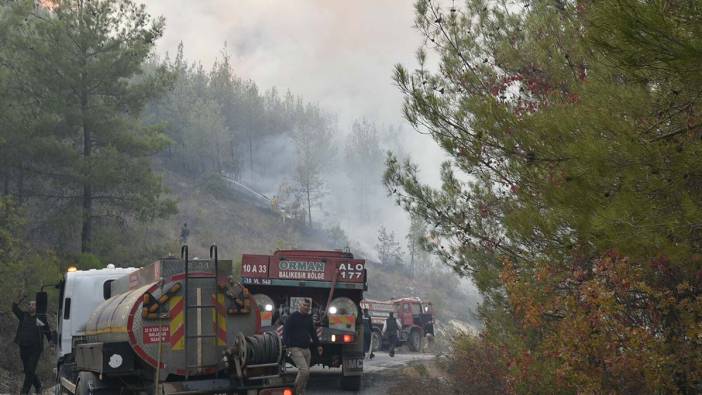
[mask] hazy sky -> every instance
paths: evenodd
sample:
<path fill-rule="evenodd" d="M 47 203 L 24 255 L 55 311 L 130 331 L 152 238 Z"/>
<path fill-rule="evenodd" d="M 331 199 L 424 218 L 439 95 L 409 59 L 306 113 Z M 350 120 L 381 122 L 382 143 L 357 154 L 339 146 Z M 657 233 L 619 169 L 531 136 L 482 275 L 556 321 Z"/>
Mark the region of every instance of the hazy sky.
<path fill-rule="evenodd" d="M 235 73 L 243 78 L 253 79 L 263 90 L 275 86 L 282 92 L 289 90 L 337 115 L 341 132 L 348 131 L 352 119 L 364 117 L 379 124 L 402 126 L 405 149 L 420 166 L 422 178 L 434 185 L 438 184 L 438 164 L 444 157 L 437 145 L 428 136 L 418 135 L 401 117 L 402 96 L 391 79 L 394 65 L 400 63 L 411 68 L 416 65 L 414 54 L 422 41 L 420 35 L 412 28 L 414 17 L 413 0 L 147 0 L 147 8 L 152 15 L 163 15 L 166 19 L 165 35 L 158 43 L 159 54 L 174 53 L 179 42 L 183 41 L 186 59 L 201 61 L 207 68 L 225 50 L 230 56 Z M 377 204 L 382 208 L 384 218 L 378 219 L 402 238 L 409 222 L 406 214 L 387 198 Z M 363 229 L 344 223 L 351 236 L 362 241 L 368 246 L 373 245 L 378 224 L 365 223 Z"/>
<path fill-rule="evenodd" d="M 183 41 L 187 58 L 200 60 L 207 66 L 225 49 L 231 56 L 235 72 L 242 77 L 252 79 L 263 88 L 277 87 L 287 89 L 337 114 L 342 126 L 348 124 L 349 120 L 361 116 L 387 123 L 399 123 L 401 96 L 391 80 L 393 66 L 397 63 L 415 65 L 414 54 L 422 39 L 413 28 L 413 0 L 150 0 L 145 3 L 152 14 L 165 16 L 167 25 L 165 35 L 158 45 L 159 53 L 175 52 L 178 42 Z"/>

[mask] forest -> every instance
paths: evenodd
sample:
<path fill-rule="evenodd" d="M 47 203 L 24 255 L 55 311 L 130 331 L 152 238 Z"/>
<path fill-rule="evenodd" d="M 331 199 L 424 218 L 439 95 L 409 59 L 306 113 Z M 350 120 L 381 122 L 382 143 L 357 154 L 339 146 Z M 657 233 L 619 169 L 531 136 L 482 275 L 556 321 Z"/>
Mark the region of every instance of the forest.
<path fill-rule="evenodd" d="M 480 292 L 479 335 L 458 334 L 440 365 L 447 378 L 423 377 L 407 393 L 551 394 L 648 393 L 696 394 L 702 391 L 702 5 L 698 1 L 630 0 L 525 1 L 519 0 L 416 1 L 414 26 L 424 39 L 417 52 L 418 67 L 397 64 L 391 79 L 403 96 L 404 125 L 388 125 L 357 115 L 349 128 L 323 106 L 282 87 L 263 88 L 239 74 L 226 46 L 212 66 L 188 58 L 186 45 L 163 57 L 153 51 L 166 28 L 166 20 L 149 14 L 145 6 L 131 0 L 0 1 L 0 253 L 2 353 L 15 353 L 9 337 L 16 324 L 7 312 L 14 295 L 56 283 L 69 264 L 85 269 L 112 264 L 138 266 L 177 248 L 179 227 L 187 221 L 193 228 L 194 250 L 206 251 L 209 242 L 220 240 L 228 254 L 288 247 L 351 247 L 391 272 L 457 288 L 460 277 L 471 281 Z M 427 184 L 403 143 L 407 133 L 427 133 L 445 153 L 439 187 Z M 404 209 L 410 225 L 405 237 L 384 225 L 392 203 Z M 261 196 L 256 211 L 231 197 L 231 188 L 245 188 Z M 2 369 L 17 371 L 12 361 L 3 360 Z M 436 302 L 461 304 L 463 299 Z"/>
<path fill-rule="evenodd" d="M 242 183 L 263 195 L 280 214 L 308 228 L 329 228 L 344 239 L 336 221 L 329 221 L 330 213 L 348 205 L 360 222 L 377 213 L 369 202 L 384 195 L 381 181 L 386 150 L 399 148 L 396 126 L 380 126 L 361 117 L 342 134 L 334 115 L 290 92 L 281 93 L 274 87 L 262 92 L 255 82 L 238 77 L 225 51 L 209 69 L 196 61 L 186 60 L 182 43 L 175 54 L 160 59 L 153 51 L 153 45 L 163 33 L 164 20 L 149 16 L 144 7 L 130 1 L 106 1 L 87 4 L 67 2 L 58 6 L 34 6 L 32 2 L 7 2 L 3 7 L 2 90 L 3 94 L 1 168 L 3 202 L 10 234 L 32 245 L 31 250 L 57 251 L 59 258 L 90 261 L 117 259 L 113 254 L 115 232 L 125 234 L 129 228 L 177 214 L 177 192 L 166 185 L 171 174 L 193 185 L 207 181 L 214 191 L 224 178 Z M 27 226 L 26 235 L 10 224 L 10 218 Z M 330 201 L 338 206 L 323 207 Z"/>
<path fill-rule="evenodd" d="M 277 248 L 350 248 L 406 276 L 431 263 L 430 256 L 418 248 L 423 227 L 418 219 L 405 236 L 377 224 L 385 207 L 392 206 L 381 183 L 387 151 L 402 152 L 398 125 L 384 125 L 359 116 L 351 125 L 340 125 L 334 114 L 290 91 L 260 88 L 255 81 L 239 76 L 224 44 L 216 61 L 208 66 L 186 57 L 187 49 L 182 43 L 173 53 L 159 56 L 153 47 L 165 32 L 165 19 L 150 15 L 143 5 L 127 0 L 76 2 L 2 1 L 0 8 L 0 249 L 1 351 L 11 356 L 0 363 L 0 381 L 6 384 L 4 372 L 21 372 L 12 338 L 17 324 L 9 308 L 19 292 L 28 301 L 41 287 L 56 297 L 54 287 L 70 265 L 83 270 L 111 265 L 137 267 L 177 251 L 182 223 L 188 223 L 191 230 L 189 243 L 194 254 L 205 254 L 211 243 L 219 243 L 222 254 L 238 260 L 242 252 L 270 253 Z M 50 379 L 51 358 L 46 357 L 40 369 L 46 380 Z"/>

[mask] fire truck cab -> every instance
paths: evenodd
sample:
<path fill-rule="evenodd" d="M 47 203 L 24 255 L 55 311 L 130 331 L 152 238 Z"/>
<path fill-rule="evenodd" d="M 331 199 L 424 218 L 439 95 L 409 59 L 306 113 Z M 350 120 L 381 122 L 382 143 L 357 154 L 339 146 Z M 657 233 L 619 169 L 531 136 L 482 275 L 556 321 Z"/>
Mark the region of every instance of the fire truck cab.
<path fill-rule="evenodd" d="M 373 331 L 373 342 L 374 350 L 381 349 L 387 344 L 387 339 L 383 338 L 382 333 L 382 328 L 389 312 L 393 312 L 396 318 L 398 318 L 401 324 L 401 330 L 399 334 L 398 345 L 406 344 L 411 351 L 420 351 L 422 348 L 422 342 L 425 337 L 434 335 L 433 320 L 433 312 L 431 302 L 422 301 L 419 297 L 404 297 L 406 298 L 393 299 L 386 301 L 381 301 L 369 299 L 364 300 L 361 304 L 362 308 L 368 308 L 372 323 Z"/>
<path fill-rule="evenodd" d="M 354 257 L 350 252 L 334 251 L 280 250 L 271 255 L 242 255 L 241 281 L 251 292 L 259 310 L 262 331 L 275 331 L 281 337 L 284 323 L 288 315 L 297 310 L 299 302 L 304 299 L 311 301 L 313 319 L 318 337 L 323 349 L 322 355 L 316 355 L 316 350 L 312 350 L 312 365 L 318 364 L 330 367 L 342 367 L 341 387 L 345 390 L 359 390 L 363 368 L 363 329 L 360 305 L 364 292 L 367 288 L 365 261 Z"/>
<path fill-rule="evenodd" d="M 60 285 L 60 290 L 58 308 L 58 319 L 57 332 L 58 336 L 57 347 L 58 366 L 66 360 L 72 358 L 72 341 L 74 337 L 78 336 L 90 317 L 94 309 L 100 304 L 111 297 L 111 282 L 138 269 L 134 268 L 117 268 L 112 264 L 103 269 L 78 270 L 74 267 L 70 267 Z"/>

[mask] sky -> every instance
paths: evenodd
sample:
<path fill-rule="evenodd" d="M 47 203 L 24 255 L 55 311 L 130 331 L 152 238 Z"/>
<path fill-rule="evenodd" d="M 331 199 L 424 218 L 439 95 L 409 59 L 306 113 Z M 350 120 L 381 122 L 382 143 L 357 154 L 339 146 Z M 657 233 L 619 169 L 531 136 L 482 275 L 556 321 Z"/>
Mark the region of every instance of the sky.
<path fill-rule="evenodd" d="M 235 72 L 245 78 L 250 78 L 264 88 L 275 86 L 283 90 L 287 89 L 337 114 L 341 125 L 348 124 L 352 118 L 361 116 L 388 123 L 398 123 L 401 119 L 401 97 L 391 78 L 393 67 L 397 63 L 415 65 L 414 54 L 422 39 L 413 28 L 413 2 L 409 0 L 174 0 L 147 0 L 147 8 L 152 14 L 165 16 L 167 25 L 164 37 L 158 43 L 157 50 L 162 54 L 167 52 L 174 53 L 180 40 L 184 43 L 186 57 L 199 60 L 207 66 L 224 51 L 231 55 Z"/>
<path fill-rule="evenodd" d="M 446 157 L 432 139 L 415 131 L 401 116 L 402 96 L 392 80 L 393 67 L 399 62 L 412 70 L 416 65 L 414 54 L 423 40 L 413 28 L 414 12 L 413 0 L 147 0 L 147 9 L 152 15 L 166 17 L 165 36 L 156 44 L 159 55 L 174 54 L 182 40 L 186 59 L 199 61 L 208 68 L 224 51 L 230 55 L 234 71 L 240 77 L 253 80 L 262 89 L 276 87 L 281 92 L 288 90 L 336 115 L 341 132 L 349 130 L 354 119 L 364 117 L 381 125 L 402 126 L 402 140 L 413 161 L 419 164 L 423 181 L 436 186 L 439 182 L 439 163 Z M 378 204 L 382 208 L 384 225 L 397 233 L 402 241 L 409 222 L 407 215 L 388 198 Z M 362 228 L 354 229 L 351 223 L 347 221 L 347 232 L 368 246 L 372 245 L 378 224 L 367 224 Z"/>

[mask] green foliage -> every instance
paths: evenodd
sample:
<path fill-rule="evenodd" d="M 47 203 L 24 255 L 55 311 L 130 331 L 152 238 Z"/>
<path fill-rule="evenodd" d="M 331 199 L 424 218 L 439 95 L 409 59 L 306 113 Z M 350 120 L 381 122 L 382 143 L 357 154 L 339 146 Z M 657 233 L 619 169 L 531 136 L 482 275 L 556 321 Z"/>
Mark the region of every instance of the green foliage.
<path fill-rule="evenodd" d="M 152 61 L 149 67 L 154 70 L 167 69 L 175 78 L 174 86 L 163 98 L 153 101 L 148 107 L 145 117 L 150 124 L 161 125 L 172 142 L 162 156 L 168 169 L 196 179 L 209 174 L 225 174 L 237 180 L 244 178 L 255 186 L 257 180 L 281 176 L 283 183 L 279 188 L 287 190 L 279 195 L 276 202 L 294 212 L 289 214 L 302 222 L 312 223 L 312 207 L 318 206 L 324 193 L 323 172 L 334 156 L 332 140 L 334 132 L 332 118 L 316 105 L 304 104 L 301 98 L 288 93 L 282 98 L 274 87 L 262 93 L 253 81 L 243 80 L 234 74 L 225 47 L 225 53 L 208 72 L 200 64 L 187 64 L 182 43 L 174 60 Z M 280 168 L 283 174 L 266 174 L 272 169 Z M 289 185 L 284 184 L 286 179 L 291 181 Z"/>
<path fill-rule="evenodd" d="M 27 231 L 25 213 L 13 200 L 5 197 L 0 197 L 0 275 L 2 286 L 0 290 L 0 314 L 2 318 L 0 322 L 0 352 L 5 356 L 9 356 L 0 360 L 0 368 L 12 371 L 19 371 L 17 361 L 19 356 L 15 357 L 18 347 L 11 341 L 15 333 L 17 323 L 11 311 L 11 302 L 18 301 L 17 294 L 23 294 L 22 302 L 27 302 L 34 298 L 34 293 L 40 291 L 42 286 L 47 286 L 43 289 L 48 291 L 50 300 L 54 300 L 57 296 L 53 285 L 59 281 L 61 274 L 58 258 L 50 252 L 35 250 L 26 240 Z M 54 312 L 51 308 L 49 313 L 52 317 Z M 51 323 L 56 321 L 52 318 Z"/>
<path fill-rule="evenodd" d="M 486 298 L 482 311 L 486 326 L 486 347 L 510 350 L 499 356 L 507 365 L 508 392 L 526 393 L 627 392 L 694 392 L 702 381 L 700 342 L 681 335 L 693 329 L 686 317 L 698 310 L 702 276 L 700 263 L 702 211 L 697 203 L 702 179 L 702 127 L 700 123 L 702 82 L 697 66 L 702 55 L 699 5 L 691 3 L 616 1 L 592 2 L 522 2 L 469 0 L 464 9 L 441 7 L 435 1 L 419 0 L 415 24 L 428 40 L 417 56 L 421 67 L 413 72 L 397 66 L 394 79 L 405 96 L 404 115 L 416 128 L 429 133 L 451 157 L 441 168 L 442 188 L 436 190 L 419 183 L 416 166 L 389 156 L 384 180 L 399 204 L 431 225 L 427 246 L 458 273 L 471 276 Z M 596 272 L 613 253 L 637 271 L 621 271 L 627 282 L 623 285 Z M 591 354 L 559 354 L 569 342 L 593 347 Z M 639 295 L 638 299 L 605 297 L 620 292 L 621 287 Z M 432 72 L 426 57 L 437 53 L 441 67 Z M 591 306 L 583 314 L 583 292 L 593 292 Z M 620 380 L 622 365 L 635 372 Z M 632 318 L 614 312 L 635 311 Z M 640 358 L 636 364 L 628 360 L 630 353 Z M 582 321 L 590 323 L 589 328 L 576 327 Z M 666 317 L 657 328 L 656 316 Z M 659 297 L 671 304 L 662 306 Z"/>
<path fill-rule="evenodd" d="M 335 153 L 333 143 L 333 134 L 332 123 L 329 115 L 324 113 L 315 107 L 309 105 L 303 109 L 298 110 L 304 115 L 295 126 L 293 134 L 297 156 L 294 179 L 297 193 L 301 198 L 307 211 L 307 224 L 312 227 L 312 207 L 319 204 L 322 197 L 326 192 L 323 176 L 324 167 L 330 163 Z"/>
<path fill-rule="evenodd" d="M 76 265 L 80 270 L 99 269 L 104 268 L 104 266 L 98 257 L 90 253 L 81 253 L 76 260 Z"/>
<path fill-rule="evenodd" d="M 206 190 L 214 196 L 221 199 L 231 198 L 231 190 L 229 185 L 226 180 L 217 174 L 209 174 L 203 179 L 201 187 L 202 189 Z"/>
<path fill-rule="evenodd" d="M 21 203 L 26 197 L 45 202 L 50 199 L 54 206 L 81 218 L 81 252 L 88 252 L 92 249 L 93 225 L 97 220 L 119 220 L 125 215 L 133 215 L 143 220 L 174 213 L 174 203 L 163 199 L 160 179 L 150 171 L 150 156 L 164 148 L 168 141 L 158 127 L 145 126 L 139 117 L 147 102 L 160 94 L 168 84 L 168 76 L 162 69 L 147 76 L 143 74 L 142 66 L 163 31 L 163 20 L 150 18 L 143 6 L 128 0 L 86 1 L 60 1 L 50 10 L 39 7 L 30 7 L 31 1 L 3 5 L 3 15 L 24 14 L 25 18 L 13 21 L 14 25 L 6 37 L 6 45 L 0 53 L 2 70 L 13 75 L 6 82 L 8 89 L 2 93 L 20 108 L 3 119 L 3 133 L 12 144 L 4 146 L 7 155 L 3 152 L 6 185 L 12 179 L 18 181 L 15 193 Z"/>
<path fill-rule="evenodd" d="M 371 207 L 371 201 L 376 198 L 381 186 L 379 182 L 382 174 L 383 162 L 383 151 L 381 147 L 380 135 L 375 125 L 364 119 L 353 123 L 351 132 L 347 138 L 345 149 L 345 156 L 346 172 L 353 186 L 355 194 L 356 209 L 361 220 L 368 220 L 372 218 Z"/>
<path fill-rule="evenodd" d="M 426 248 L 425 247 L 427 240 L 428 230 L 426 224 L 423 219 L 413 214 L 410 218 L 410 227 L 406 236 L 405 237 L 407 244 L 407 249 L 409 257 L 409 261 L 410 269 L 413 274 L 417 271 L 417 266 L 421 271 L 421 267 L 426 267 L 431 265 L 431 260 Z"/>
<path fill-rule="evenodd" d="M 395 235 L 393 231 L 387 231 L 385 227 L 381 225 L 378 230 L 377 238 L 378 242 L 375 247 L 378 254 L 378 258 L 383 265 L 398 265 L 402 264 L 402 250 L 399 241 L 396 240 Z"/>

